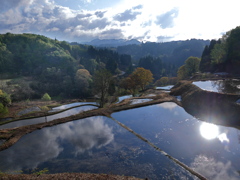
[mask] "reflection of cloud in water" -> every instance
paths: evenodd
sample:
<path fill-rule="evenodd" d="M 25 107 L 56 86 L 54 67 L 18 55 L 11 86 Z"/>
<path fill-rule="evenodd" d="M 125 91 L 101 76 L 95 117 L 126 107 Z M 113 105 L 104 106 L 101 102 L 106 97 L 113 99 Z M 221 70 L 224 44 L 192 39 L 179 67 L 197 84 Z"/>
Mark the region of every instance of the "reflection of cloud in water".
<path fill-rule="evenodd" d="M 64 149 L 59 142 L 67 142 L 72 144 L 75 148 L 72 153 L 76 154 L 81 153 L 94 147 L 99 148 L 108 144 L 115 138 L 112 132 L 112 128 L 105 124 L 102 117 L 95 117 L 68 123 L 48 128 L 43 129 L 40 131 L 36 131 L 24 137 L 12 147 L 4 151 L 0 152 L 0 157 L 1 161 L 0 168 L 1 171 L 15 171 L 20 170 L 23 168 L 36 168 L 40 162 L 44 162 L 52 158 L 56 158 Z"/>
<path fill-rule="evenodd" d="M 178 106 L 176 103 L 170 102 L 166 102 L 164 103 L 158 104 L 159 107 L 161 107 L 165 109 L 172 110 Z"/>
<path fill-rule="evenodd" d="M 226 133 L 223 133 L 218 136 L 219 140 L 223 143 L 224 142 L 230 142 L 230 140 L 228 138 Z"/>
<path fill-rule="evenodd" d="M 191 164 L 191 168 L 192 168 L 196 171 L 204 176 L 208 179 L 215 180 L 235 180 L 239 179 L 237 175 L 234 171 L 233 167 L 231 166 L 231 162 L 224 163 L 219 161 L 217 161 L 213 158 L 209 158 L 203 155 L 200 155 L 195 158 L 193 163 Z"/>

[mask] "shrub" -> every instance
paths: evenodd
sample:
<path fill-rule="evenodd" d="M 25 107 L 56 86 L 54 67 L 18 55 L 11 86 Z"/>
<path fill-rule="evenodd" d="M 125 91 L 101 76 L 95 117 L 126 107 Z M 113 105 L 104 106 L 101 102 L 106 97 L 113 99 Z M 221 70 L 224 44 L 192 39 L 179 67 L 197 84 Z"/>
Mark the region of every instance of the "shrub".
<path fill-rule="evenodd" d="M 42 100 L 46 101 L 50 101 L 51 99 L 51 98 L 48 93 L 45 93 L 42 98 Z"/>
<path fill-rule="evenodd" d="M 10 105 L 11 103 L 11 99 L 9 95 L 1 90 L 0 91 L 0 103 L 2 103 L 4 107 Z"/>
<path fill-rule="evenodd" d="M 6 107 L 1 103 L 0 104 L 0 117 L 4 117 L 7 113 L 8 115 L 8 108 Z"/>

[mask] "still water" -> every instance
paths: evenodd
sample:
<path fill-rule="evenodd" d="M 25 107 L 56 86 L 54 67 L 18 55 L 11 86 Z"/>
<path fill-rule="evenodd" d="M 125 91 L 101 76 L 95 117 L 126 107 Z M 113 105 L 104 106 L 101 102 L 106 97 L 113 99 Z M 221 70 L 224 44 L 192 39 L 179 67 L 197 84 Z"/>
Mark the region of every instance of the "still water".
<path fill-rule="evenodd" d="M 41 123 L 48 121 L 51 121 L 60 118 L 62 118 L 77 114 L 84 111 L 92 110 L 97 108 L 96 106 L 92 106 L 86 105 L 88 106 L 83 106 L 71 109 L 54 115 L 43 117 L 30 119 L 17 121 L 11 122 L 7 124 L 1 125 L 0 128 L 1 129 L 13 128 L 18 127 L 29 125 Z"/>
<path fill-rule="evenodd" d="M 96 105 L 98 104 L 95 102 L 75 102 L 77 103 L 73 103 L 60 106 L 53 108 L 48 112 L 55 112 L 70 108 L 77 106 L 89 104 Z"/>
<path fill-rule="evenodd" d="M 236 79 L 230 79 L 232 80 L 227 80 L 209 81 L 200 81 L 194 82 L 192 83 L 204 90 L 212 91 L 214 92 L 227 93 L 240 94 L 240 80 Z"/>
<path fill-rule="evenodd" d="M 21 171 L 24 173 L 31 173 L 33 169 L 37 168 L 40 170 L 46 168 L 48 169 L 50 173 L 70 172 L 103 173 L 134 176 L 142 178 L 159 179 L 167 179 L 172 178 L 179 179 L 184 178 L 193 179 L 191 175 L 155 150 L 147 144 L 128 131 L 124 129 L 112 120 L 106 117 L 99 116 L 75 121 L 35 131 L 33 133 L 26 135 L 10 148 L 1 152 L 0 153 L 0 157 L 1 161 L 0 166 L 0 172 L 18 173 Z"/>
<path fill-rule="evenodd" d="M 163 90 L 169 90 L 174 86 L 172 85 L 168 85 L 170 86 L 166 86 L 156 87 L 156 89 Z"/>
<path fill-rule="evenodd" d="M 217 126 L 200 121 L 194 118 L 185 112 L 184 109 L 173 103 L 168 102 L 156 105 L 140 108 L 114 113 L 112 116 L 116 119 L 144 137 L 172 156 L 194 169 L 201 174 L 209 179 L 219 180 L 232 179 L 239 179 L 240 161 L 240 131 L 234 128 L 219 126 Z"/>
<path fill-rule="evenodd" d="M 194 179 L 190 174 L 167 158 L 143 141 L 108 118 L 99 116 L 70 122 L 55 126 L 41 129 L 26 135 L 22 138 L 14 145 L 8 149 L 0 152 L 0 171 L 14 173 L 21 171 L 25 173 L 29 173 L 36 168 L 42 169 L 47 168 L 50 173 L 72 172 L 103 173 L 134 176 L 142 178 L 157 179 Z M 170 155 L 176 158 L 207 178 L 213 180 L 239 179 L 240 161 L 240 131 L 234 128 L 229 127 L 217 126 L 205 123 L 196 119 L 184 111 L 184 109 L 171 102 L 123 111 L 112 114 L 112 117 L 124 124 L 145 138 Z"/>

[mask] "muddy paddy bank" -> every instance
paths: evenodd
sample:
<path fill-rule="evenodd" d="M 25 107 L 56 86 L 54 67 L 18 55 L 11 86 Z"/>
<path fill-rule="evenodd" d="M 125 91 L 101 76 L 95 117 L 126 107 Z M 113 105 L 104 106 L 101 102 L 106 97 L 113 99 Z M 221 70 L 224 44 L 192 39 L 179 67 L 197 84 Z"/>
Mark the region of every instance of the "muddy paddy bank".
<path fill-rule="evenodd" d="M 71 179 L 78 180 L 116 180 L 142 180 L 139 178 L 124 176 L 117 175 L 99 174 L 81 173 L 59 173 L 57 174 L 43 174 L 39 175 L 35 174 L 22 174 L 18 175 L 6 174 L 0 174 L 0 179 L 5 180 L 17 180 L 21 179 L 28 180 L 36 180 L 34 179 L 41 180 L 45 180 L 56 179 L 67 180 Z"/>

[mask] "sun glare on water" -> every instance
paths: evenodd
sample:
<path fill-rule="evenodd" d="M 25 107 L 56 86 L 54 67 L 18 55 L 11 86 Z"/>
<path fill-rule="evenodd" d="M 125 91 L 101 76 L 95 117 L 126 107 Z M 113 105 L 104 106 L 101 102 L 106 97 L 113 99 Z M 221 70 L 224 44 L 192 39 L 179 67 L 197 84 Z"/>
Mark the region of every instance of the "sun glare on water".
<path fill-rule="evenodd" d="M 219 134 L 219 130 L 218 126 L 214 125 L 215 124 L 205 123 L 204 121 L 200 127 L 200 132 L 202 136 L 203 137 L 208 140 L 211 140 L 217 138 Z"/>

